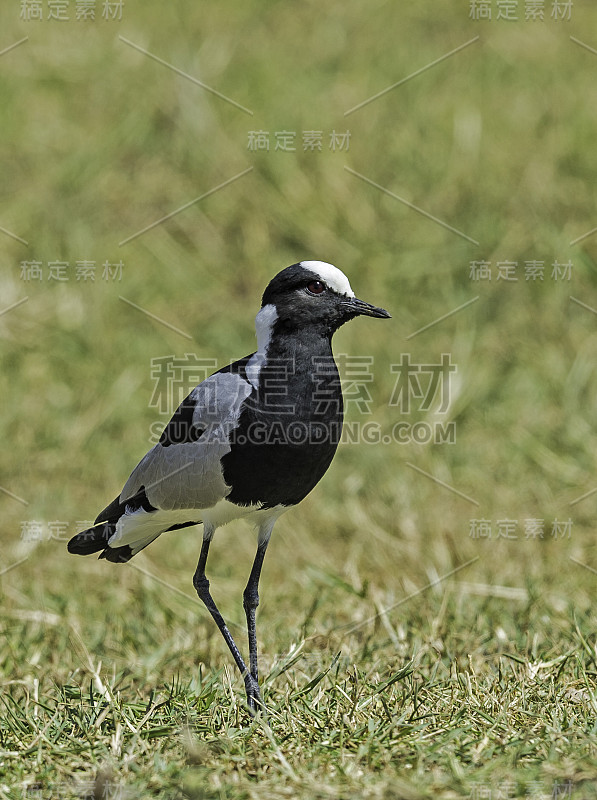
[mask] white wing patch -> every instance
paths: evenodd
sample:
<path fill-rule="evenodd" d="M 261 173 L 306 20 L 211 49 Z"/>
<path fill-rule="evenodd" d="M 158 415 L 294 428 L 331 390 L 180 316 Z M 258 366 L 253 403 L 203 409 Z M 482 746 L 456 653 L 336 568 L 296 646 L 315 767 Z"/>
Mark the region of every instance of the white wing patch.
<path fill-rule="evenodd" d="M 315 276 L 321 280 L 330 288 L 337 293 L 351 297 L 355 296 L 347 277 L 340 269 L 328 263 L 320 261 L 301 261 L 300 266 L 313 272 Z"/>

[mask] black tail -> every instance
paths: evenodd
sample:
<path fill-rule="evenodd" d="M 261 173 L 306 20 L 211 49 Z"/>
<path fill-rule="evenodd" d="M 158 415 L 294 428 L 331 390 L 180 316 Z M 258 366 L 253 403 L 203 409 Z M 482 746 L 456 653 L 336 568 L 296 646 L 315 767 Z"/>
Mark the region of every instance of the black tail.
<path fill-rule="evenodd" d="M 118 520 L 127 510 L 131 512 L 141 507 L 148 512 L 157 510 L 149 503 L 143 485 L 137 493 L 125 501 L 121 501 L 119 497 L 112 501 L 97 517 L 92 527 L 77 534 L 68 543 L 67 548 L 70 553 L 82 555 L 86 555 L 101 551 L 100 557 L 116 563 L 129 561 L 133 554 L 132 549 L 128 545 L 113 548 L 108 545 L 108 541 L 115 532 Z"/>
<path fill-rule="evenodd" d="M 67 547 L 69 552 L 73 554 L 86 555 L 101 551 L 99 558 L 104 558 L 112 562 L 119 563 L 129 561 L 133 554 L 131 548 L 127 545 L 113 548 L 108 545 L 109 538 L 115 533 L 117 523 L 103 522 L 76 534 L 68 543 Z"/>
<path fill-rule="evenodd" d="M 109 522 L 102 522 L 75 535 L 68 543 L 68 551 L 73 554 L 86 555 L 106 549 L 109 538 L 115 533 L 116 524 Z"/>
<path fill-rule="evenodd" d="M 116 524 L 125 511 L 127 503 L 122 503 L 118 497 L 98 514 L 93 526 L 73 537 L 68 544 L 68 552 L 80 556 L 87 556 L 101 550 L 100 557 L 116 562 L 128 561 L 132 556 L 131 548 L 127 545 L 123 547 L 112 547 L 108 546 L 108 540 L 116 530 Z M 129 503 L 134 502 L 138 498 L 133 498 Z"/>
<path fill-rule="evenodd" d="M 126 562 L 156 539 L 161 533 L 199 524 L 198 520 L 175 524 L 167 528 L 143 535 L 138 539 L 130 544 L 110 548 L 108 542 L 116 531 L 118 521 L 125 514 L 131 514 L 141 508 L 149 514 L 158 510 L 148 500 L 143 485 L 139 490 L 129 499 L 121 501 L 118 497 L 98 515 L 93 526 L 75 535 L 68 543 L 68 551 L 73 554 L 86 555 L 101 551 L 99 558 L 105 559 L 111 562 L 118 563 Z"/>

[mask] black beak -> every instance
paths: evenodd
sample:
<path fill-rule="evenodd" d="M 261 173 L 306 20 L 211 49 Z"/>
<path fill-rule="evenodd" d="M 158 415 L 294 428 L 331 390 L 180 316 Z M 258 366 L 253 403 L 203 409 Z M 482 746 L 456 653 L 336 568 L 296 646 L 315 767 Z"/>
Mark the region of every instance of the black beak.
<path fill-rule="evenodd" d="M 346 311 L 353 316 L 362 315 L 379 318 L 391 318 L 391 316 L 385 309 L 378 307 L 372 305 L 356 298 L 352 298 L 345 301 L 341 304 Z"/>

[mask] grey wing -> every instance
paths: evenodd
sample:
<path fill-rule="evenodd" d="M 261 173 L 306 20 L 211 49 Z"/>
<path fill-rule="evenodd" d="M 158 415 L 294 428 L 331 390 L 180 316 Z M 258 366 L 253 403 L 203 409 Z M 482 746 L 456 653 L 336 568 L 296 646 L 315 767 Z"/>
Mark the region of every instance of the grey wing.
<path fill-rule="evenodd" d="M 224 481 L 221 464 L 222 457 L 230 451 L 229 435 L 237 425 L 243 403 L 254 388 L 239 373 L 217 372 L 196 387 L 181 405 L 164 431 L 159 443 L 150 450 L 133 471 L 122 491 L 119 500 L 123 502 L 131 498 L 143 487 L 149 503 L 156 508 L 164 510 L 209 508 L 229 494 L 230 488 Z"/>

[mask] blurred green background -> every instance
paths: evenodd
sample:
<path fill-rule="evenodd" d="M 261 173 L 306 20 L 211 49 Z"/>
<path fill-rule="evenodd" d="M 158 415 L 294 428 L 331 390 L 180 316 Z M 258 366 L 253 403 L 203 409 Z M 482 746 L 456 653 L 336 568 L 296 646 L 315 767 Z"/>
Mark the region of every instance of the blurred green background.
<path fill-rule="evenodd" d="M 115 496 L 149 444 L 150 427 L 168 419 L 149 405 L 155 388 L 151 360 L 194 353 L 222 365 L 254 350 L 254 315 L 267 282 L 281 268 L 304 258 L 331 261 L 346 272 L 358 297 L 389 308 L 392 322 L 357 320 L 336 335 L 336 353 L 373 357 L 370 415 L 349 404 L 348 422 L 375 422 L 386 435 L 397 421 L 454 422 L 455 443 L 346 443 L 319 488 L 278 523 L 264 569 L 259 617 L 263 656 L 271 664 L 302 637 L 306 651 L 329 659 L 341 649 L 349 663 L 400 665 L 421 651 L 434 656 L 420 680 L 450 675 L 450 664 L 493 676 L 500 653 L 516 654 L 522 664 L 557 659 L 572 649 L 582 668 L 588 709 L 594 708 L 596 574 L 594 522 L 596 496 L 573 502 L 596 487 L 597 234 L 575 241 L 597 225 L 594 188 L 597 169 L 597 56 L 571 37 L 597 49 L 596 7 L 578 1 L 567 19 L 556 19 L 547 0 L 543 20 L 525 20 L 525 1 L 516 5 L 518 20 L 497 19 L 505 3 L 491 2 L 492 19 L 472 19 L 474 3 L 239 2 L 125 2 L 121 19 L 104 19 L 98 0 L 94 19 L 76 20 L 78 3 L 40 3 L 43 19 L 23 19 L 36 4 L 5 0 L 0 11 L 0 51 L 28 38 L 0 56 L 0 143 L 1 309 L 1 330 L 0 492 L 2 559 L 2 579 L 2 685 L 21 709 L 34 687 L 56 709 L 59 686 L 89 683 L 89 665 L 68 637 L 74 625 L 93 660 L 113 677 L 131 669 L 130 693 L 143 697 L 164 681 L 196 675 L 198 663 L 215 675 L 230 659 L 210 619 L 190 597 L 200 528 L 161 538 L 133 562 L 168 583 L 164 586 L 135 569 L 67 556 L 64 542 L 47 537 L 51 522 L 67 537 Z M 6 753 L 33 747 L 28 758 L 5 761 L 5 786 L 27 787 L 89 773 L 89 754 L 39 759 L 41 716 L 14 731 L 8 717 L 0 724 Z M 449 759 L 432 770 L 413 740 L 387 750 L 397 770 L 418 768 L 421 791 L 469 793 L 478 763 L 470 767 L 470 749 L 494 734 L 482 729 L 473 743 L 447 743 L 440 723 L 431 726 Z M 231 623 L 243 624 L 241 596 L 256 542 L 242 522 L 218 531 L 208 570 L 216 600 Z M 457 367 L 447 416 L 389 405 L 397 375 L 390 370 L 406 352 L 416 364 L 436 364 L 446 352 Z M 551 734 L 540 733 L 519 767 L 551 782 L 582 754 L 594 766 L 568 770 L 579 786 L 594 776 L 595 732 L 577 722 L 585 737 L 567 750 L 541 749 Z M 182 783 L 150 750 L 142 750 L 135 778 L 100 724 L 92 750 L 98 763 L 115 758 L 122 777 L 158 794 Z M 361 776 L 329 776 L 313 750 L 309 768 L 331 792 L 357 791 L 380 776 L 365 758 Z M 434 581 L 362 640 L 340 635 L 339 626 L 363 621 Z M 350 114 L 345 112 L 469 41 L 466 47 Z M 250 168 L 250 172 L 123 245 L 122 241 Z M 449 230 L 355 175 L 347 167 L 469 237 Z M 512 775 L 506 740 L 494 743 L 502 777 Z M 492 281 L 470 279 L 471 261 L 490 261 Z M 496 539 L 498 519 L 516 520 L 516 540 Z M 471 518 L 492 522 L 492 538 L 470 537 Z M 498 262 L 517 262 L 518 281 L 498 280 Z M 96 262 L 95 281 L 75 280 L 79 261 Z M 304 131 L 322 131 L 321 151 L 303 150 Z M 525 280 L 525 262 L 544 262 L 544 280 Z M 295 132 L 294 153 L 275 148 L 279 131 Z M 22 278 L 22 262 L 41 264 L 42 280 Z M 104 262 L 122 263 L 122 279 L 102 278 Z M 570 281 L 551 277 L 555 262 L 572 264 Z M 50 280 L 50 262 L 68 262 L 64 281 Z M 279 769 L 268 791 L 286 791 L 288 775 Z M 470 305 L 414 337 L 409 335 L 477 297 Z M 526 536 L 528 519 L 543 520 L 543 536 Z M 238 766 L 212 766 L 226 786 Z M 330 148 L 331 132 L 349 135 L 349 147 Z M 572 521 L 565 538 L 551 535 L 555 520 Z M 251 114 L 193 82 L 188 75 L 245 107 Z M 186 337 L 133 307 L 131 302 L 186 333 Z M 477 561 L 445 581 L 436 580 L 473 558 Z M 186 78 L 133 47 L 131 43 L 187 74 Z M 569 683 L 559 702 L 581 677 L 566 665 Z M 231 703 L 231 693 L 218 684 L 221 704 Z M 270 149 L 254 149 L 255 131 Z M 457 495 L 410 465 L 466 495 Z M 48 19 L 65 11 L 71 20 Z"/>

